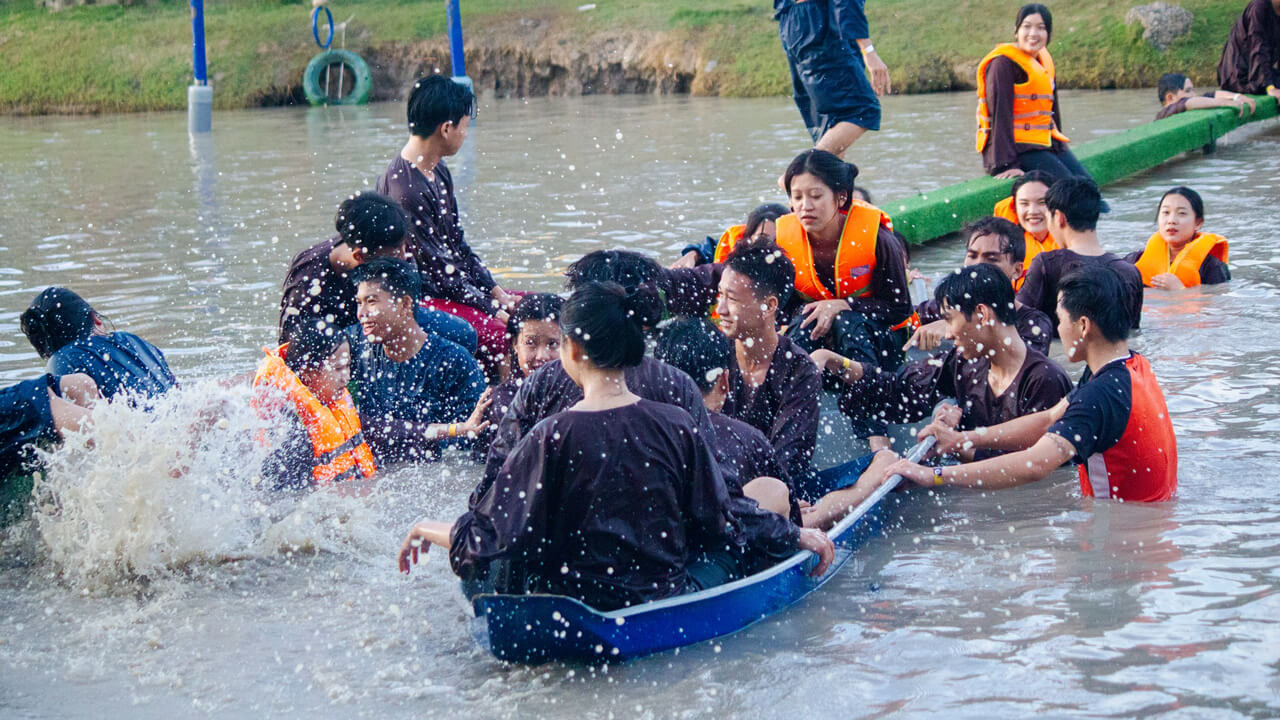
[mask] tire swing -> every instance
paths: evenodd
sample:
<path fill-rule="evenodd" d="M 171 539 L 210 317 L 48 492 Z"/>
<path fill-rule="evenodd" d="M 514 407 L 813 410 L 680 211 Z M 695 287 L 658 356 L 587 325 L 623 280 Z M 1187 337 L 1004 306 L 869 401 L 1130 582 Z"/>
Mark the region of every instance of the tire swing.
<path fill-rule="evenodd" d="M 344 49 L 330 49 L 334 34 L 334 25 L 332 15 L 326 6 L 318 5 L 313 13 L 313 37 L 322 51 L 310 60 L 304 71 L 303 92 L 310 105 L 360 105 L 368 102 L 372 87 L 371 73 L 368 65 L 357 53 Z M 325 40 L 321 41 L 320 28 L 322 12 L 325 16 L 328 32 Z M 352 80 L 350 92 L 342 94 L 348 73 Z M 334 94 L 330 94 L 331 87 Z"/>

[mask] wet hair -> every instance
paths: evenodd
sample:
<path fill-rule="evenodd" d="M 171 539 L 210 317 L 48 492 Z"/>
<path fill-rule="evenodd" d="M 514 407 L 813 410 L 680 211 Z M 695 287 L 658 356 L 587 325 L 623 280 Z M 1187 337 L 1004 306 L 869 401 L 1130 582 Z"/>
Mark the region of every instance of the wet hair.
<path fill-rule="evenodd" d="M 407 105 L 407 116 L 408 128 L 413 135 L 423 138 L 429 137 L 446 121 L 457 125 L 465 115 L 474 116 L 476 107 L 475 97 L 471 89 L 445 76 L 437 74 L 424 77 L 416 81 L 410 93 Z"/>
<path fill-rule="evenodd" d="M 1204 207 L 1202 198 L 1197 192 L 1186 186 L 1177 186 L 1165 192 L 1161 197 L 1160 202 L 1157 207 L 1157 223 L 1159 216 L 1159 208 L 1163 203 L 1164 199 L 1171 195 L 1180 195 L 1189 202 L 1197 220 L 1204 220 Z"/>
<path fill-rule="evenodd" d="M 858 168 L 827 151 L 814 148 L 801 153 L 788 165 L 784 177 L 784 188 L 790 197 L 792 179 L 801 174 L 812 174 L 829 187 L 837 197 L 843 192 L 846 201 L 839 206 L 839 210 L 846 210 L 851 206 L 855 180 L 858 174 Z"/>
<path fill-rule="evenodd" d="M 421 296 L 421 279 L 416 269 L 405 260 L 393 258 L 380 257 L 369 260 L 356 268 L 352 273 L 352 281 L 358 285 L 365 282 L 374 282 L 395 298 L 407 297 L 416 302 Z"/>
<path fill-rule="evenodd" d="M 935 289 L 935 299 L 941 307 L 950 307 L 963 313 L 966 319 L 970 319 L 979 304 L 989 306 L 1001 322 L 1007 325 L 1016 325 L 1015 295 L 1008 277 L 995 266 L 985 262 L 954 271 L 941 280 Z"/>
<path fill-rule="evenodd" d="M 290 328 L 285 339 L 288 345 L 284 359 L 286 366 L 295 373 L 320 368 L 347 339 L 343 333 L 336 331 L 330 326 L 320 328 L 318 324 L 302 323 Z"/>
<path fill-rule="evenodd" d="M 776 221 L 780 217 L 791 212 L 790 208 L 778 203 L 762 204 L 752 210 L 747 217 L 743 237 L 748 238 L 753 237 L 763 223 L 767 221 Z"/>
<path fill-rule="evenodd" d="M 1076 176 L 1070 176 L 1058 180 L 1050 187 L 1045 198 L 1047 208 L 1051 212 L 1063 212 L 1066 216 L 1068 226 L 1080 233 L 1095 230 L 1100 213 L 1102 200 L 1098 187 L 1092 179 Z"/>
<path fill-rule="evenodd" d="M 912 252 L 910 248 L 911 243 L 908 240 L 902 233 L 896 230 L 892 230 L 891 233 L 897 239 L 901 246 L 903 252 L 905 263 L 909 264 L 911 260 Z"/>
<path fill-rule="evenodd" d="M 640 285 L 652 282 L 662 276 L 663 268 L 650 258 L 637 252 L 625 250 L 598 250 L 587 254 L 570 265 L 565 274 L 567 288 L 571 291 L 588 282 L 616 282 L 629 292 L 634 292 Z"/>
<path fill-rule="evenodd" d="M 47 359 L 66 346 L 89 336 L 93 331 L 97 314 L 90 304 L 72 290 L 62 287 L 49 287 L 37 295 L 20 317 L 20 328 L 42 359 Z"/>
<path fill-rule="evenodd" d="M 1130 291 L 1125 287 L 1120 277 L 1110 268 L 1100 265 L 1088 264 L 1062 278 L 1058 284 L 1060 304 L 1074 320 L 1086 316 L 1096 325 L 1105 339 L 1111 342 L 1118 342 L 1128 338 L 1131 323 L 1126 303 L 1122 301 Z"/>
<path fill-rule="evenodd" d="M 1032 183 L 1041 183 L 1047 188 L 1051 187 L 1054 183 L 1054 178 L 1050 175 L 1042 170 L 1035 169 L 1027 172 L 1016 178 L 1012 184 L 1010 191 L 1010 198 L 1016 199 L 1017 194 L 1020 189 L 1025 186 Z"/>
<path fill-rule="evenodd" d="M 736 361 L 732 343 L 718 328 L 705 318 L 683 318 L 673 322 L 664 329 L 655 349 L 656 358 L 686 373 L 704 395 L 712 390 L 721 373 L 727 372 Z"/>
<path fill-rule="evenodd" d="M 771 242 L 758 241 L 738 245 L 725 261 L 726 268 L 744 276 L 749 280 L 756 297 L 766 297 L 770 295 L 777 297 L 779 308 L 784 307 L 794 291 L 795 275 L 795 268 L 793 263 L 777 245 Z"/>
<path fill-rule="evenodd" d="M 335 216 L 334 224 L 342 242 L 353 248 L 359 248 L 368 253 L 399 246 L 405 239 L 410 227 L 409 218 L 400 205 L 388 197 L 379 193 L 364 191 L 350 196 L 341 203 Z"/>
<path fill-rule="evenodd" d="M 1185 74 L 1177 73 L 1166 73 L 1159 78 L 1157 85 L 1157 89 L 1158 101 L 1163 105 L 1168 94 L 1182 91 L 1185 87 L 1188 78 Z"/>
<path fill-rule="evenodd" d="M 1015 24 L 1015 31 L 1023 22 L 1028 16 L 1037 14 L 1041 16 L 1044 22 L 1046 30 L 1046 45 L 1052 37 L 1052 29 L 1053 23 L 1052 14 L 1048 7 L 1039 3 L 1029 3 L 1021 7 L 1017 14 Z"/>
<path fill-rule="evenodd" d="M 985 235 L 993 235 L 1000 238 L 1000 251 L 1004 254 L 1009 255 L 1014 263 L 1025 261 L 1026 244 L 1024 230 L 1019 226 L 1003 218 L 992 216 L 985 216 L 965 226 L 962 232 L 965 238 L 966 251 L 974 237 Z"/>
<path fill-rule="evenodd" d="M 564 301 L 560 296 L 549 293 L 531 293 L 521 298 L 511 310 L 506 328 L 509 339 L 512 343 L 518 337 L 525 322 L 534 321 L 558 321 L 562 310 Z"/>
<path fill-rule="evenodd" d="M 561 328 L 566 337 L 582 347 L 586 355 L 596 367 L 604 369 L 626 368 L 638 365 L 643 358 L 645 349 L 644 327 L 656 323 L 661 317 L 661 303 L 655 290 L 646 285 L 631 293 L 618 283 L 589 281 L 579 286 L 564 304 L 560 318 Z"/>
<path fill-rule="evenodd" d="M 856 186 L 853 190 L 853 194 L 862 196 L 859 199 L 868 204 L 873 204 L 872 194 L 864 187 Z"/>

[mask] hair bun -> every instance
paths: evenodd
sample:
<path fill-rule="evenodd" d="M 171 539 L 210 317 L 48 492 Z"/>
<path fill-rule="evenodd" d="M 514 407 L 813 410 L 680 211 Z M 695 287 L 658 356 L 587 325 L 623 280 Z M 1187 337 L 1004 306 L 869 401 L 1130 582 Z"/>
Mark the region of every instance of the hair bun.
<path fill-rule="evenodd" d="M 661 321 L 663 313 L 663 304 L 661 296 L 652 284 L 646 283 L 637 287 L 635 291 L 629 293 L 623 298 L 622 306 L 627 315 L 642 327 L 652 327 Z"/>

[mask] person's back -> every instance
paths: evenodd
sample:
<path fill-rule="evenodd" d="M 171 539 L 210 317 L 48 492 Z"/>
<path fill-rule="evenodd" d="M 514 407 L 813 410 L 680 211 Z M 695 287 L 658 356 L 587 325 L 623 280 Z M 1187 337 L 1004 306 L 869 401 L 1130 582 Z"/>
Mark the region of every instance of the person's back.
<path fill-rule="evenodd" d="M 1233 26 L 1223 50 L 1217 70 L 1219 86 L 1230 92 L 1254 94 L 1268 94 L 1280 98 L 1280 4 L 1275 0 L 1251 0 Z"/>

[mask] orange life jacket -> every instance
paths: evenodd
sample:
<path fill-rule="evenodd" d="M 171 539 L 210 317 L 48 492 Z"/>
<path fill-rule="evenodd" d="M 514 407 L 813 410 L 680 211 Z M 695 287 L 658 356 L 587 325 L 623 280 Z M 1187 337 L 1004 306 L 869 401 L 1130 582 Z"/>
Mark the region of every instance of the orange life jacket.
<path fill-rule="evenodd" d="M 1142 276 L 1144 285 L 1151 288 L 1151 281 L 1157 274 L 1170 273 L 1178 277 L 1185 287 L 1193 287 L 1201 284 L 1200 267 L 1207 257 L 1211 255 L 1226 263 L 1228 259 L 1228 241 L 1219 235 L 1208 233 L 1199 233 L 1179 251 L 1173 261 L 1169 262 L 1169 245 L 1158 231 L 1150 237 L 1143 253 L 1135 263 Z"/>
<path fill-rule="evenodd" d="M 274 350 L 264 348 L 266 356 L 260 363 L 253 383 L 255 388 L 274 388 L 283 393 L 296 410 L 306 429 L 314 454 L 312 477 L 316 485 L 321 486 L 361 476 L 370 477 L 376 472 L 376 464 L 369 448 L 363 438 L 360 421 L 349 393 L 344 390 L 341 399 L 326 407 L 286 365 L 284 359 L 289 345 L 285 344 Z M 253 406 L 261 410 L 269 404 L 260 396 L 254 396 Z"/>
<path fill-rule="evenodd" d="M 1053 120 L 1054 92 L 1056 85 L 1054 64 L 1047 48 L 1039 51 L 1034 59 L 1029 57 L 1010 42 L 998 46 L 982 59 L 977 70 L 977 91 L 978 95 L 976 149 L 981 153 L 989 140 L 991 127 L 991 116 L 987 105 L 985 75 L 991 61 L 1000 56 L 1009 58 L 1025 72 L 1027 79 L 1025 83 L 1015 83 L 1013 109 L 1014 143 L 1049 147 L 1054 139 L 1064 143 L 1070 142 L 1055 125 Z"/>
<path fill-rule="evenodd" d="M 737 242 L 741 240 L 745 233 L 746 225 L 733 225 L 723 232 L 718 242 L 715 250 L 713 262 L 717 263 L 721 263 L 725 262 L 734 249 Z"/>
<path fill-rule="evenodd" d="M 875 254 L 879 227 L 892 230 L 892 220 L 878 208 L 862 201 L 854 200 L 846 216 L 837 250 L 834 271 L 836 286 L 834 292 L 819 281 L 814 264 L 812 250 L 805 231 L 795 214 L 782 215 L 777 221 L 777 244 L 795 266 L 795 291 L 806 301 L 812 301 L 863 297 L 870 293 L 870 285 L 876 266 Z M 909 326 L 909 318 L 891 328 L 895 330 Z"/>
<path fill-rule="evenodd" d="M 1051 233 L 1046 235 L 1043 241 L 1037 240 L 1032 233 L 1024 230 L 1024 239 L 1025 251 L 1023 263 L 1023 275 L 1014 280 L 1013 284 L 1015 292 L 1020 289 L 1025 279 L 1025 275 L 1035 256 L 1043 252 L 1060 249 Z M 993 215 L 1018 224 L 1016 212 L 1013 206 L 1013 197 L 1006 197 L 993 207 Z"/>

